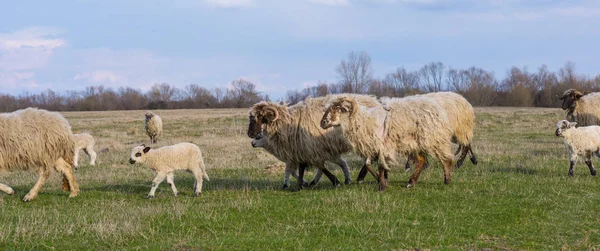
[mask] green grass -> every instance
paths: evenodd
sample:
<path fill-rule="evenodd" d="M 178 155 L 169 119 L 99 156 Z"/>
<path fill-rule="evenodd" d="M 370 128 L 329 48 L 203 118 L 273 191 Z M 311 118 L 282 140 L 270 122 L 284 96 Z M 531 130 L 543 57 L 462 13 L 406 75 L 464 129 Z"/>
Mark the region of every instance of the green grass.
<path fill-rule="evenodd" d="M 129 165 L 127 161 L 131 147 L 140 142 L 149 143 L 143 132 L 143 111 L 79 113 L 64 113 L 76 132 L 89 131 L 98 138 L 96 150 L 108 148 L 109 152 L 99 154 L 97 167 L 85 165 L 88 156 L 81 157 L 81 167 L 76 175 L 82 191 L 77 198 L 67 198 L 68 194 L 60 191 L 60 176 L 54 173 L 34 201 L 27 203 L 20 201 L 36 180 L 35 172 L 0 173 L 0 182 L 10 184 L 17 193 L 12 196 L 0 194 L 0 249 L 94 249 L 210 250 L 319 249 L 347 250 L 352 249 L 594 249 L 600 248 L 600 217 L 597 213 L 600 202 L 600 178 L 591 176 L 583 161 L 577 164 L 574 177 L 567 177 L 568 157 L 561 138 L 554 136 L 554 124 L 564 116 L 559 109 L 478 108 L 474 147 L 479 159 L 479 166 L 474 166 L 468 161 L 462 168 L 454 170 L 452 184 L 443 186 L 443 173 L 437 160 L 430 158 L 430 168 L 424 171 L 417 185 L 412 189 L 403 188 L 411 175 L 400 168 L 390 173 L 390 188 L 384 192 L 377 192 L 377 185 L 372 177 L 368 176 L 365 183 L 346 185 L 336 189 L 325 179 L 314 188 L 297 192 L 281 191 L 282 164 L 262 150 L 252 148 L 246 135 L 246 110 L 208 110 L 158 111 L 165 122 L 165 135 L 159 146 L 188 140 L 201 146 L 211 180 L 205 181 L 202 196 L 193 197 L 193 175 L 184 172 L 176 173 L 174 178 L 181 195 L 174 198 L 166 182 L 160 185 L 154 200 L 146 200 L 154 174 L 143 165 Z M 355 155 L 346 155 L 355 178 L 361 163 Z M 337 167 L 328 166 L 341 180 L 343 176 Z"/>

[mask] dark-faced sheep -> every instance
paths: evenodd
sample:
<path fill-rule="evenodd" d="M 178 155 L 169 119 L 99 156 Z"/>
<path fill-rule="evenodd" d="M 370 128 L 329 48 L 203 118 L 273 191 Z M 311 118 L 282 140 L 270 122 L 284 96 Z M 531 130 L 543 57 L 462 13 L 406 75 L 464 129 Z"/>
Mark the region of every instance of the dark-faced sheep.
<path fill-rule="evenodd" d="M 70 125 L 60 113 L 33 108 L 26 109 L 0 115 L 0 169 L 6 171 L 37 169 L 39 176 L 37 181 L 28 194 L 24 196 L 23 201 L 29 201 L 35 198 L 46 180 L 49 176 L 51 167 L 63 174 L 63 190 L 71 192 L 69 197 L 76 197 L 79 193 L 79 187 L 73 174 L 74 140 Z M 15 191 L 6 185 L 0 183 L 0 190 L 12 195 Z"/>
<path fill-rule="evenodd" d="M 571 122 L 577 122 L 577 126 L 600 125 L 600 93 L 596 92 L 587 94 L 581 92 L 574 89 L 570 89 L 565 91 L 559 99 L 562 100 L 562 109 L 566 111 L 565 119 Z"/>
<path fill-rule="evenodd" d="M 147 134 L 150 138 L 152 144 L 156 143 L 158 139 L 162 136 L 163 132 L 163 123 L 161 117 L 151 112 L 146 112 L 145 115 L 145 130 Z"/>

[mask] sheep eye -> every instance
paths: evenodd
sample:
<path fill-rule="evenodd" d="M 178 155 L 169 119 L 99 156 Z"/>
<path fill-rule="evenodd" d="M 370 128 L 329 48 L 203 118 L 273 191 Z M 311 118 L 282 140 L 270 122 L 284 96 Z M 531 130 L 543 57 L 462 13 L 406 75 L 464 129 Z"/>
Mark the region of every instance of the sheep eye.
<path fill-rule="evenodd" d="M 140 153 L 136 153 L 135 156 L 137 157 L 141 157 L 142 154 Z"/>

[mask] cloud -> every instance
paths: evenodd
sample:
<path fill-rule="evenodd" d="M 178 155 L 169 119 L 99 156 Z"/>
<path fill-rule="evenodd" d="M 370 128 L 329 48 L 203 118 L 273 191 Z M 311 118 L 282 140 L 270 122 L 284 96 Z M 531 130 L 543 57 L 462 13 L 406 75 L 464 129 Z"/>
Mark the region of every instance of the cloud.
<path fill-rule="evenodd" d="M 111 71 L 103 70 L 98 70 L 96 71 L 79 73 L 74 76 L 73 80 L 86 80 L 93 83 L 117 83 L 123 80 L 123 77 L 116 73 Z"/>
<path fill-rule="evenodd" d="M 31 89 L 39 86 L 38 85 L 35 79 L 35 74 L 32 72 L 7 71 L 6 71 L 0 70 L 0 82 L 2 85 L 3 89 Z"/>
<path fill-rule="evenodd" d="M 349 1 L 347 0 L 307 0 L 312 3 L 325 5 L 334 6 L 344 6 L 349 4 Z"/>
<path fill-rule="evenodd" d="M 234 8 L 247 7 L 252 5 L 254 1 L 250 0 L 204 0 L 205 3 L 212 6 L 216 7 L 225 8 Z"/>

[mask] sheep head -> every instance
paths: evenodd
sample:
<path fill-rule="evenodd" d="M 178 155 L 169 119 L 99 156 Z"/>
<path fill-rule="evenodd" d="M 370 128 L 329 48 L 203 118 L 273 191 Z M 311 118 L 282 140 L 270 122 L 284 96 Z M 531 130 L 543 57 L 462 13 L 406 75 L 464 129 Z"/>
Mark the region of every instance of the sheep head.
<path fill-rule="evenodd" d="M 268 143 L 268 137 L 267 132 L 264 131 L 260 133 L 252 140 L 251 144 L 253 148 L 264 148 Z"/>
<path fill-rule="evenodd" d="M 557 128 L 555 132 L 556 136 L 561 136 L 563 131 L 570 128 L 575 128 L 577 123 L 575 122 L 570 122 L 566 120 L 562 120 L 558 122 L 556 126 Z"/>
<path fill-rule="evenodd" d="M 569 89 L 568 91 L 567 89 L 559 99 L 563 100 L 562 107 L 563 110 L 573 109 L 576 105 L 576 101 L 578 101 L 581 97 L 585 95 L 586 94 L 581 93 L 581 92 L 574 89 Z"/>
<path fill-rule="evenodd" d="M 152 112 L 146 112 L 145 115 L 145 120 L 147 121 L 151 120 L 154 115 Z"/>
<path fill-rule="evenodd" d="M 355 100 L 351 98 L 347 97 L 341 97 L 332 101 L 327 105 L 325 109 L 324 114 L 320 122 L 320 128 L 327 129 L 333 126 L 338 126 L 342 123 L 340 118 L 343 113 L 348 113 L 348 116 L 353 116 L 358 108 L 358 106 Z"/>
<path fill-rule="evenodd" d="M 149 152 L 149 151 L 151 148 L 144 145 L 140 145 L 133 148 L 130 157 L 130 161 L 129 159 L 130 164 L 134 164 L 137 162 L 143 162 L 143 155 L 144 155 Z"/>
<path fill-rule="evenodd" d="M 263 126 L 267 126 L 272 123 L 279 119 L 279 112 L 275 104 L 263 101 L 256 104 L 250 108 L 249 115 L 249 125 L 247 135 L 251 138 L 255 138 L 263 131 Z"/>

